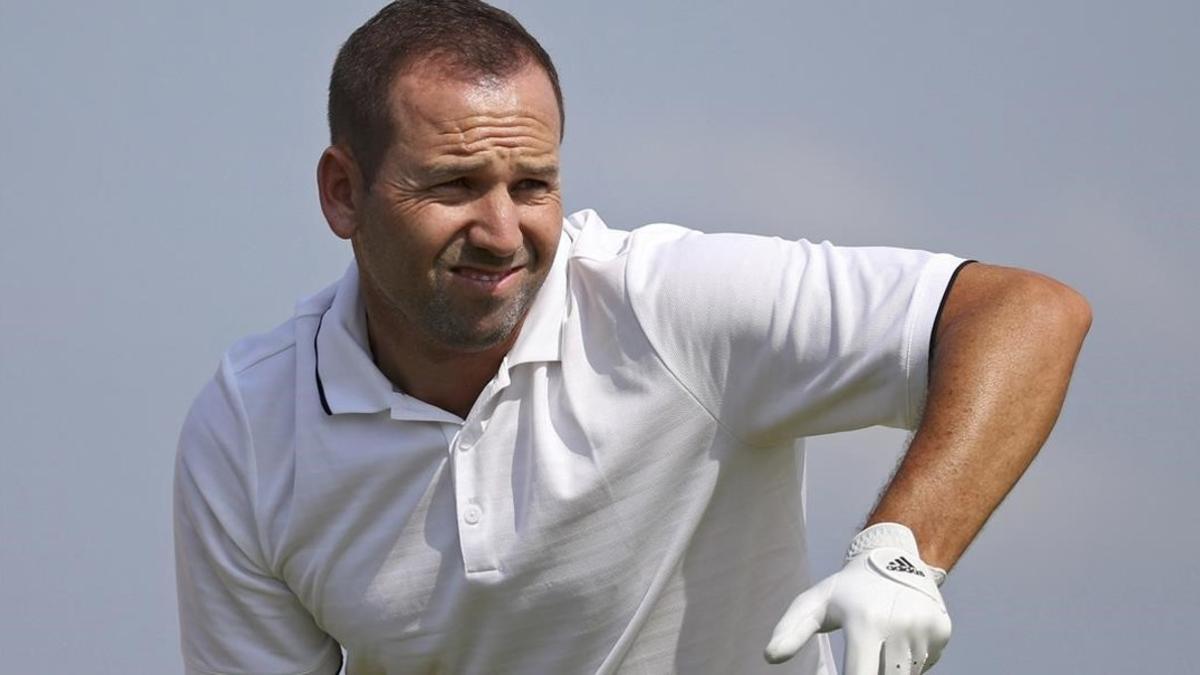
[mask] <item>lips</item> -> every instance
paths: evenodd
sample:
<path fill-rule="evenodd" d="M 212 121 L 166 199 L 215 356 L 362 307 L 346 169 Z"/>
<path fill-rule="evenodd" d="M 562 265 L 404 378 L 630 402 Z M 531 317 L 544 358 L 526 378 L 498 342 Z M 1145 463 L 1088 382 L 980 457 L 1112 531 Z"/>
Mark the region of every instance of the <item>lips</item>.
<path fill-rule="evenodd" d="M 507 281 L 524 267 L 517 267 L 501 270 L 466 267 L 455 267 L 450 270 L 456 278 L 470 286 L 486 292 L 493 293 L 500 291 L 509 285 Z"/>
<path fill-rule="evenodd" d="M 490 271 L 472 268 L 456 268 L 452 270 L 459 275 L 475 281 L 486 282 L 498 282 L 516 270 L 514 269 L 499 271 Z"/>

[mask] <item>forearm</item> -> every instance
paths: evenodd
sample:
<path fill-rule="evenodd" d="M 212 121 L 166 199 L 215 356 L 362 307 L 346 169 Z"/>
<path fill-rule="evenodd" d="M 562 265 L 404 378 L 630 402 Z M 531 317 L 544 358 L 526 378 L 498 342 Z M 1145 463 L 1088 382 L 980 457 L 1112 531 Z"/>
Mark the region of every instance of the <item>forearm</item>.
<path fill-rule="evenodd" d="M 949 295 L 936 334 L 925 412 L 904 459 L 867 523 L 901 522 L 914 531 L 926 563 L 950 569 L 1040 450 L 1059 414 L 1075 360 L 1091 320 L 1090 308 L 1080 295 L 1051 279 L 1019 270 L 973 264 L 964 268 Z"/>

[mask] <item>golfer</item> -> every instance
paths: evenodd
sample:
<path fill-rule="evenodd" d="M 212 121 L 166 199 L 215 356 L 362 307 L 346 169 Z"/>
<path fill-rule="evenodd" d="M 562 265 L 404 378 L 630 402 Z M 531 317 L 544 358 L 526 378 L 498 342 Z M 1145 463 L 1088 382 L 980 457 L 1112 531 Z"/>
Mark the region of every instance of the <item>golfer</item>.
<path fill-rule="evenodd" d="M 333 65 L 329 99 L 330 144 L 316 166 L 321 208 L 334 234 L 351 242 L 355 258 L 339 281 L 299 303 L 290 321 L 233 345 L 195 401 L 181 432 L 175 487 L 177 574 L 184 663 L 188 674 L 275 675 L 445 673 L 834 674 L 827 632 L 845 630 L 845 674 L 919 674 L 934 665 L 950 637 L 951 623 L 938 586 L 1044 442 L 1058 414 L 1091 313 L 1078 293 L 1044 276 L 926 252 L 889 248 L 848 248 L 743 235 L 705 234 L 670 224 L 625 229 L 588 209 L 563 217 L 559 154 L 565 119 L 561 89 L 550 57 L 513 17 L 475 0 L 403 0 L 390 4 L 351 35 Z M 836 573 L 821 581 L 808 573 L 802 491 L 803 437 L 873 425 L 915 430 L 903 461 Z M 763 194 L 779 209 L 795 208 L 784 194 Z"/>

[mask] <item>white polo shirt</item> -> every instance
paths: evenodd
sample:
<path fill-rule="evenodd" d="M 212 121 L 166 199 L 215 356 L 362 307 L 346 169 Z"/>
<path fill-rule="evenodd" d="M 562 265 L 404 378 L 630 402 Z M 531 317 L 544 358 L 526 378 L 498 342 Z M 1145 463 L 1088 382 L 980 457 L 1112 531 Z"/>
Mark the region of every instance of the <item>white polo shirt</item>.
<path fill-rule="evenodd" d="M 834 673 L 827 641 L 814 642 L 786 666 L 768 666 L 761 655 L 774 625 L 794 596 L 809 586 L 802 483 L 802 437 L 874 425 L 914 427 L 924 397 L 930 336 L 945 289 L 962 260 L 951 256 L 888 248 L 847 248 L 743 235 L 706 235 L 674 226 L 654 225 L 628 232 L 609 230 L 591 210 L 567 218 L 556 258 L 517 341 L 465 420 L 395 390 L 372 362 L 354 265 L 338 283 L 299 304 L 295 316 L 272 332 L 238 342 L 194 404 L 182 431 L 177 465 L 175 514 L 180 617 L 187 673 L 272 674 L 337 673 L 345 648 L 350 675 L 413 673 Z"/>

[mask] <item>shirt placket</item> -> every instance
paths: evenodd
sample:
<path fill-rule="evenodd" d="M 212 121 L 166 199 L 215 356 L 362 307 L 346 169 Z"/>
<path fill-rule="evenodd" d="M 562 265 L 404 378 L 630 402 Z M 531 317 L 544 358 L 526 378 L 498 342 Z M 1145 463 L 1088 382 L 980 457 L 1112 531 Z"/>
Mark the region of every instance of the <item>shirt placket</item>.
<path fill-rule="evenodd" d="M 484 389 L 475 405 L 451 440 L 448 448 L 454 468 L 454 479 L 459 537 L 465 572 L 469 575 L 480 575 L 497 571 L 498 563 L 493 530 L 497 514 L 488 513 L 488 505 L 498 503 L 488 491 L 493 487 L 482 469 L 481 452 L 481 440 L 489 422 L 496 394 L 508 384 L 506 363 L 496 377 Z"/>

